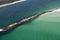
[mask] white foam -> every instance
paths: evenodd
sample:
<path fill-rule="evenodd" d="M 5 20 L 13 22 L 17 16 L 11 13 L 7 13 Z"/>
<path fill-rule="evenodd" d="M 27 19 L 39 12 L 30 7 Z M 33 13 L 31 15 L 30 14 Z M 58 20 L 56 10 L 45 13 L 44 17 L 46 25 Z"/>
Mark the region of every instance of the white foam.
<path fill-rule="evenodd" d="M 58 22 L 59 24 L 60 20 L 60 8 L 52 10 L 49 10 L 52 12 L 49 12 L 49 11 L 42 15 L 41 15 L 39 20 L 41 21 L 52 22 Z"/>
<path fill-rule="evenodd" d="M 53 11 L 55 12 L 60 11 L 60 9 L 56 9 L 56 10 Z"/>
<path fill-rule="evenodd" d="M 27 0 L 20 0 L 18 1 L 17 1 L 10 3 L 5 4 L 1 5 L 0 6 L 1 7 L 3 7 L 14 4 L 25 1 Z"/>
<path fill-rule="evenodd" d="M 10 25 L 7 27 L 11 27 L 18 24 L 19 23 L 14 23 Z"/>
<path fill-rule="evenodd" d="M 0 32 L 4 30 L 2 29 L 0 29 Z"/>

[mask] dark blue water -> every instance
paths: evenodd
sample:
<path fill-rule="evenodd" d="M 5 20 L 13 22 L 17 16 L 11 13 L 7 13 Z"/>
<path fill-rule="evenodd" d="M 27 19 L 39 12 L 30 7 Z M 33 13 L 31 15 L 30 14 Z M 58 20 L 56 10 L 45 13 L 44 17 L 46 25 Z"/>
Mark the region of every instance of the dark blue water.
<path fill-rule="evenodd" d="M 41 9 L 48 3 L 52 1 L 50 0 L 28 0 L 24 2 L 17 3 L 13 5 L 8 6 L 0 8 L 0 27 L 2 27 L 14 22 L 15 22 L 22 19 L 33 15 L 37 13 L 35 12 L 39 9 Z"/>
<path fill-rule="evenodd" d="M 60 35 L 60 21 L 59 21 L 60 19 L 59 18 L 60 18 L 60 16 L 59 17 L 58 16 L 54 18 L 54 16 L 51 17 L 49 17 L 50 15 L 47 15 L 42 17 L 41 16 L 35 20 L 31 22 L 28 22 L 28 23 L 21 26 L 18 26 L 18 28 L 15 29 L 16 29 L 10 32 L 9 30 L 9 33 L 7 31 L 5 35 L 2 34 L 2 37 L 0 33 L 0 40 L 60 40 L 59 36 L 60 37 L 59 35 Z M 54 8 L 60 8 L 60 0 L 28 0 L 24 2 L 16 3 L 18 4 L 10 5 L 10 6 L 2 7 L 2 8 L 0 8 L 0 27 L 3 27 L 9 24 L 13 23 L 20 20 L 30 16 L 35 15 L 35 14 L 40 13 L 50 9 L 54 9 Z M 44 19 L 44 20 L 41 20 L 41 19 Z M 51 15 L 53 14 L 51 13 Z M 48 17 L 47 19 L 46 17 Z M 44 19 L 45 17 L 46 19 Z M 51 19 L 53 19 L 52 21 Z M 52 22 L 55 21 L 55 22 Z M 55 20 L 55 19 L 57 19 Z M 50 21 L 48 22 L 48 21 Z M 57 15 L 57 14 L 56 15 Z M 57 18 L 58 17 L 58 18 Z M 50 20 L 49 19 L 50 19 Z M 58 21 L 58 22 L 57 22 Z M 57 23 L 56 22 L 57 22 Z"/>

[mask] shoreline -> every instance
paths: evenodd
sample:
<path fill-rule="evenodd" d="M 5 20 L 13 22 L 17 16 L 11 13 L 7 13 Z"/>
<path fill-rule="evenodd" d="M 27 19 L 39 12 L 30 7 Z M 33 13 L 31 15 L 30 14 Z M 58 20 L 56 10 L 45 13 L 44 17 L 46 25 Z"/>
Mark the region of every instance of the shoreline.
<path fill-rule="evenodd" d="M 0 29 L 0 32 L 4 32 L 7 31 L 12 30 L 18 26 L 30 21 L 46 13 L 51 12 L 60 12 L 60 8 L 57 8 L 53 10 L 48 10 L 48 11 L 37 14 L 27 18 L 23 19 L 22 20 L 11 24 L 7 26 Z"/>
<path fill-rule="evenodd" d="M 6 1 L 0 1 L 0 5 L 7 4 L 7 3 L 11 3 L 16 1 L 20 1 L 18 0 L 10 0 L 12 1 L 8 0 Z"/>
<path fill-rule="evenodd" d="M 27 1 L 25 0 L 18 0 L 20 1 L 16 1 L 9 3 L 4 4 L 0 5 L 0 7 L 3 7 L 8 6 L 14 4 L 21 2 Z"/>

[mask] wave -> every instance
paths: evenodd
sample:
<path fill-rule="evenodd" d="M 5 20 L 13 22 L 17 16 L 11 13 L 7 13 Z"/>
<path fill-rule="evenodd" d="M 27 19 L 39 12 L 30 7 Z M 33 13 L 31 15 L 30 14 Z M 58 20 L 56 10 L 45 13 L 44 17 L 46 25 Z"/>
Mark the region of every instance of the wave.
<path fill-rule="evenodd" d="M 1 5 L 0 6 L 1 7 L 10 6 L 8 5 L 16 4 L 17 3 L 27 1 L 25 0 L 20 0 L 18 1 L 17 1 L 10 3 L 5 4 Z"/>

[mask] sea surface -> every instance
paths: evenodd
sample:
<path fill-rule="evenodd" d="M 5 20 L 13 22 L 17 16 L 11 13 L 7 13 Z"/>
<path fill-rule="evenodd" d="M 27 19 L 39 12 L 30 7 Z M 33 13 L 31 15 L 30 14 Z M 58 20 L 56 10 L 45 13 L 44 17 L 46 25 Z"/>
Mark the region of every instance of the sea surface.
<path fill-rule="evenodd" d="M 59 20 L 60 17 L 59 12 L 55 13 L 54 11 L 54 13 L 43 15 L 45 16 L 40 16 L 34 20 L 31 21 L 23 25 L 19 26 L 15 29 L 12 31 L 8 33 L 8 32 L 5 34 L 0 35 L 0 40 L 60 40 L 60 18 Z M 0 27 L 5 27 L 5 26 L 18 21 L 31 16 L 36 14 L 44 12 L 48 10 L 51 10 L 56 8 L 60 8 L 60 0 L 27 0 L 24 2 L 22 2 L 7 6 L 3 7 L 0 8 Z M 57 13 L 59 16 L 56 17 Z M 52 14 L 53 14 L 53 15 L 52 16 Z"/>

